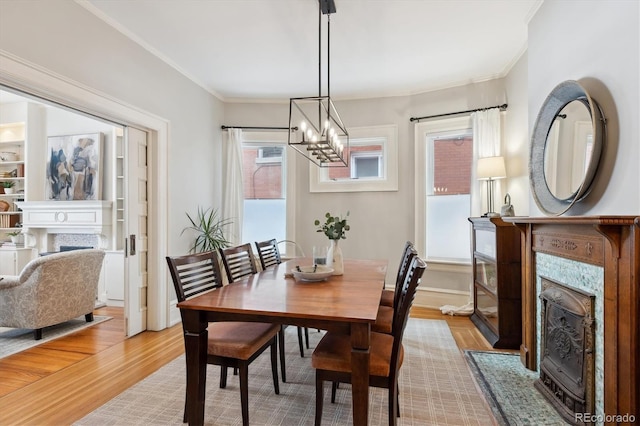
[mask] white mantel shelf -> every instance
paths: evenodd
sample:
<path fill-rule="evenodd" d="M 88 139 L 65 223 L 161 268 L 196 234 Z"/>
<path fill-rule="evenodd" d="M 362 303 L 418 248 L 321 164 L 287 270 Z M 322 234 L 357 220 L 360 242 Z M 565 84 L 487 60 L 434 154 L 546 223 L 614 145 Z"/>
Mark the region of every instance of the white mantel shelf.
<path fill-rule="evenodd" d="M 100 248 L 108 250 L 112 231 L 112 201 L 82 201 L 37 201 L 17 202 L 16 205 L 23 211 L 23 234 L 35 236 L 36 240 L 29 242 L 36 244 L 39 237 L 46 238 L 46 235 L 63 233 L 76 234 L 88 234 L 97 235 L 100 240 Z"/>
<path fill-rule="evenodd" d="M 91 229 L 95 232 L 106 226 L 111 226 L 112 217 L 111 215 L 112 201 L 29 201 L 15 203 L 23 212 L 23 227 L 28 228 L 43 228 L 74 229 L 78 228 Z"/>

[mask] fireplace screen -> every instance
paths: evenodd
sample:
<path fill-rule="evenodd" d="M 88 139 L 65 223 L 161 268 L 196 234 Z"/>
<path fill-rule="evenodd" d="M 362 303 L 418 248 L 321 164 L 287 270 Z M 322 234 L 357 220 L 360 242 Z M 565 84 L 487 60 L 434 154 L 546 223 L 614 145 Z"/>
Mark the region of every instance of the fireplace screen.
<path fill-rule="evenodd" d="M 546 278 L 542 278 L 541 307 L 541 348 L 540 379 L 534 384 L 566 420 L 572 423 L 578 423 L 576 414 L 594 414 L 595 374 L 594 367 L 595 333 L 594 310 L 594 296 L 581 291 L 555 282 Z"/>

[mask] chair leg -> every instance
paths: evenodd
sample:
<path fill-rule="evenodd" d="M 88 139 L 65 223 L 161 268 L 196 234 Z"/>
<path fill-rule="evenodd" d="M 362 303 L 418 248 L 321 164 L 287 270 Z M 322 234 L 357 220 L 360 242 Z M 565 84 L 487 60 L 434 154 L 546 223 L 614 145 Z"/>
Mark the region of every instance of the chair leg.
<path fill-rule="evenodd" d="M 284 338 L 285 340 L 284 328 L 283 324 L 278 334 L 279 343 L 278 341 L 279 347 L 280 359 L 282 379 L 283 383 L 286 383 L 286 376 L 285 345 Z"/>
<path fill-rule="evenodd" d="M 187 396 L 185 391 L 185 400 L 183 416 L 183 423 L 187 423 L 188 422 L 187 415 Z"/>
<path fill-rule="evenodd" d="M 399 393 L 399 384 L 397 384 L 396 387 L 396 400 L 397 412 L 397 416 L 398 418 L 401 417 L 400 414 Z"/>
<path fill-rule="evenodd" d="M 304 330 L 305 338 L 306 348 L 308 349 L 310 348 L 309 341 L 309 331 L 307 327 L 305 327 Z"/>
<path fill-rule="evenodd" d="M 271 356 L 271 364 L 273 381 L 275 394 L 279 394 L 279 384 L 278 375 L 277 362 L 278 358 L 277 356 L 278 350 L 278 346 L 275 338 L 274 338 L 270 348 Z"/>
<path fill-rule="evenodd" d="M 225 366 L 221 366 L 220 377 L 220 388 L 226 388 L 227 380 L 227 367 Z"/>
<path fill-rule="evenodd" d="M 297 327 L 298 339 L 299 349 L 300 351 L 300 355 L 303 359 L 304 355 L 303 339 L 302 334 L 302 327 Z"/>
<path fill-rule="evenodd" d="M 332 382 L 331 402 L 331 403 L 335 403 L 336 392 L 338 388 L 338 382 L 334 382 L 336 381 Z"/>
<path fill-rule="evenodd" d="M 248 397 L 248 363 L 242 363 L 239 369 L 239 374 L 241 401 L 242 420 L 243 426 L 249 426 L 249 420 Z"/>
<path fill-rule="evenodd" d="M 388 398 L 388 406 L 389 426 L 396 426 L 396 420 L 398 416 L 397 405 L 398 401 L 397 396 L 397 382 L 390 385 L 388 391 L 389 391 Z"/>
<path fill-rule="evenodd" d="M 85 317 L 86 322 L 93 322 L 94 320 L 94 316 L 93 312 L 86 314 Z"/>
<path fill-rule="evenodd" d="M 42 338 L 42 333 L 43 329 L 41 328 L 37 329 L 34 329 L 33 333 L 34 335 L 34 340 L 41 340 Z"/>
<path fill-rule="evenodd" d="M 320 426 L 321 424 L 323 405 L 323 387 L 324 383 L 320 376 L 319 372 L 316 370 L 316 403 L 315 422 L 315 426 Z"/>

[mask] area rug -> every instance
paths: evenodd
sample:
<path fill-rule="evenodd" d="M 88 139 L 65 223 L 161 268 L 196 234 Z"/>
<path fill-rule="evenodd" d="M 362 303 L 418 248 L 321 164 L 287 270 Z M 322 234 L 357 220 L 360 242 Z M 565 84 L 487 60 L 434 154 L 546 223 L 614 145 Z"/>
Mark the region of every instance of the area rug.
<path fill-rule="evenodd" d="M 404 339 L 405 356 L 400 379 L 400 425 L 492 425 L 495 421 L 484 399 L 477 389 L 462 354 L 458 348 L 445 321 L 409 319 Z M 304 359 L 299 356 L 295 327 L 288 327 L 286 333 L 287 383 L 280 383 L 280 395 L 274 394 L 271 376 L 268 350 L 249 367 L 249 417 L 251 425 L 309 425 L 314 423 L 315 405 L 315 373 L 310 363 L 311 350 L 306 350 Z M 185 356 L 181 356 L 145 379 L 78 421 L 75 425 L 182 425 L 185 390 Z M 218 389 L 219 367 L 210 366 L 207 370 L 207 383 L 205 407 L 205 425 L 242 425 L 237 376 L 230 375 L 226 389 Z M 351 394 L 349 385 L 341 385 L 334 405 L 330 401 L 330 385 L 326 383 L 323 425 L 352 425 Z M 388 425 L 387 390 L 370 388 L 369 425 Z M 310 342 L 312 349 L 323 334 L 310 329 Z"/>
<path fill-rule="evenodd" d="M 538 373 L 526 369 L 521 363 L 519 354 L 497 352 L 475 351 L 465 351 L 465 356 L 479 386 L 482 390 L 497 420 L 500 425 L 563 425 L 567 424 L 538 390 L 534 388 L 534 382 L 538 377 Z"/>
<path fill-rule="evenodd" d="M 60 324 L 43 328 L 43 336 L 41 340 L 34 340 L 33 329 L 24 329 L 0 327 L 0 358 L 2 358 L 69 334 L 92 326 L 112 318 L 108 316 L 94 316 L 94 321 L 87 323 L 84 316 L 82 316 Z"/>

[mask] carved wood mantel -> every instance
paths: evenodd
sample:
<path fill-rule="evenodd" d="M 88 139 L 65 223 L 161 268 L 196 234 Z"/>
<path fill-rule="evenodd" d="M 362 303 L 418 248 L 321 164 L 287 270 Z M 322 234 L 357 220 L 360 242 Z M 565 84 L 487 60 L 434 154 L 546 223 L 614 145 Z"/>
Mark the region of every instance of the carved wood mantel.
<path fill-rule="evenodd" d="M 533 370 L 537 368 L 537 340 L 536 319 L 537 315 L 536 272 L 536 260 L 535 253 L 539 252 L 600 266 L 604 268 L 604 410 L 607 415 L 625 414 L 634 415 L 638 420 L 640 413 L 640 216 L 585 216 L 581 217 L 504 217 L 503 221 L 512 223 L 522 231 L 522 288 L 523 340 L 521 347 L 521 359 L 526 367 Z"/>

